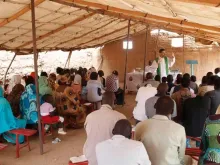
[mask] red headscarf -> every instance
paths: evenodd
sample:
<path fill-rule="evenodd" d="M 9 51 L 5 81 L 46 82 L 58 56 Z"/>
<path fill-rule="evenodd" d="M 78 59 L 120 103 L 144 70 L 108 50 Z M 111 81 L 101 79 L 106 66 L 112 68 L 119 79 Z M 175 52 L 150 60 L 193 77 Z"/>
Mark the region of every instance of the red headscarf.
<path fill-rule="evenodd" d="M 35 72 L 31 72 L 30 76 L 34 78 L 35 80 Z"/>

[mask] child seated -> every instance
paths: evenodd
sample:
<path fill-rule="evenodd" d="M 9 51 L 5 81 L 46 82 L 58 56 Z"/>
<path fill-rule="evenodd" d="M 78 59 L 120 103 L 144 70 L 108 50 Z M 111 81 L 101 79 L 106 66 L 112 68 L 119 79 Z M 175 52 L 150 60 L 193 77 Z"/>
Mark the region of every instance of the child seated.
<path fill-rule="evenodd" d="M 40 106 L 40 112 L 42 119 L 43 122 L 47 123 L 58 122 L 59 124 L 58 123 L 59 128 L 58 130 L 58 134 L 65 135 L 66 135 L 66 133 L 63 129 L 63 126 L 64 118 L 60 116 L 55 116 L 55 109 L 52 105 L 53 101 L 53 99 L 52 95 L 47 94 L 45 95 L 44 95 L 42 99 L 43 99 L 44 103 Z M 54 143 L 54 144 L 60 142 L 61 140 L 57 137 L 58 138 L 54 138 L 56 139 L 51 142 Z M 55 137 L 54 132 L 52 132 L 53 137 Z"/>

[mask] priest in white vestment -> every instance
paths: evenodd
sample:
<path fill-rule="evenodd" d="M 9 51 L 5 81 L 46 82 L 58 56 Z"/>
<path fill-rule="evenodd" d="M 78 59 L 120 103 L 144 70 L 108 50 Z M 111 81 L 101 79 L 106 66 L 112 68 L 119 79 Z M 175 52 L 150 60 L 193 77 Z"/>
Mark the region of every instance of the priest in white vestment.
<path fill-rule="evenodd" d="M 161 49 L 159 50 L 159 54 L 160 54 L 158 58 L 156 58 L 156 61 L 155 59 L 152 65 L 155 67 L 157 67 L 157 74 L 161 76 L 161 78 L 163 77 L 167 77 L 169 73 L 170 73 L 169 68 L 173 66 L 175 62 L 175 57 L 173 53 L 172 52 L 172 57 L 168 57 L 165 51 L 165 49 Z"/>

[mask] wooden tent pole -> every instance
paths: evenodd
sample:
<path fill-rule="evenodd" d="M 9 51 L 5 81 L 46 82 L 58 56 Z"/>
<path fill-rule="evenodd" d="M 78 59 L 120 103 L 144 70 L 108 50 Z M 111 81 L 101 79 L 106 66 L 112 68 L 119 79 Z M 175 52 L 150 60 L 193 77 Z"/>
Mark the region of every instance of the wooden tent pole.
<path fill-rule="evenodd" d="M 183 69 L 185 74 L 185 40 L 184 42 L 185 38 L 185 35 L 183 33 Z"/>
<path fill-rule="evenodd" d="M 66 61 L 64 69 L 65 67 L 66 69 L 67 64 L 70 60 L 72 53 L 72 51 L 70 51 L 68 57 Z M 68 67 L 69 69 L 69 66 Z"/>
<path fill-rule="evenodd" d="M 126 85 L 126 81 L 127 75 L 126 77 L 127 73 L 127 60 L 128 52 L 129 48 L 128 50 L 129 43 L 130 31 L 131 20 L 129 20 L 128 23 L 128 27 L 127 40 L 126 38 L 127 42 L 127 45 L 125 59 L 125 64 L 124 79 L 124 85 L 123 90 L 124 88 L 123 95 L 123 106 L 125 103 L 125 97 Z"/>
<path fill-rule="evenodd" d="M 160 30 L 159 28 L 157 37 L 156 41 L 156 45 L 155 56 L 155 60 L 157 57 L 158 45 L 160 32 Z"/>
<path fill-rule="evenodd" d="M 30 11 L 30 5 L 26 5 L 25 8 L 24 8 L 16 13 L 10 17 L 5 19 L 1 22 L 0 23 L 0 27 L 2 27 L 8 24 L 14 20 L 18 19 L 17 18 Z M 46 0 L 36 0 L 35 2 L 35 6 L 37 6 L 45 1 Z"/>
<path fill-rule="evenodd" d="M 15 53 L 6 71 L 4 77 L 4 82 L 3 83 L 5 87 L 6 84 L 6 78 L 9 70 L 16 56 L 16 53 Z"/>
<path fill-rule="evenodd" d="M 144 84 L 145 77 L 145 73 L 146 69 L 145 71 L 146 63 L 147 49 L 148 40 L 147 42 L 148 38 L 148 27 L 146 28 L 145 41 L 145 46 L 144 59 L 144 65 L 143 78 L 143 82 Z"/>
<path fill-rule="evenodd" d="M 86 19 L 95 15 L 97 13 L 89 13 L 89 14 L 81 16 L 70 22 L 66 24 L 65 24 L 58 28 L 47 33 L 43 35 L 38 37 L 37 39 L 36 37 L 36 41 L 38 41 L 48 37 L 69 27 L 72 26 L 77 23 Z M 18 48 L 22 48 L 31 44 L 32 44 L 33 41 L 29 41 L 19 46 Z"/>
<path fill-rule="evenodd" d="M 50 1 L 60 2 L 60 1 L 65 3 L 74 4 L 78 5 L 85 6 L 88 8 L 94 8 L 99 9 L 105 12 L 112 12 L 123 15 L 133 16 L 137 18 L 138 17 L 146 19 L 152 19 L 155 21 L 168 22 L 166 23 L 173 24 L 179 24 L 179 26 L 184 26 L 182 25 L 188 26 L 194 28 L 202 29 L 207 30 L 213 31 L 220 32 L 220 28 L 219 27 L 201 24 L 200 23 L 190 22 L 190 21 L 185 19 L 171 18 L 166 17 L 162 16 L 154 15 L 149 13 L 145 13 L 143 12 L 130 10 L 124 9 L 119 8 L 108 5 L 102 4 L 100 3 L 90 2 L 83 0 L 52 0 Z"/>
<path fill-rule="evenodd" d="M 35 17 L 35 9 L 34 0 L 31 0 L 31 9 L 32 25 L 32 33 L 33 45 L 34 61 L 35 78 L 36 92 L 37 112 L 38 110 L 38 127 L 40 143 L 40 153 L 42 156 L 43 152 L 43 144 L 42 137 L 41 124 L 40 107 L 40 100 L 39 91 L 38 74 L 38 57 L 36 41 L 36 34 Z"/>

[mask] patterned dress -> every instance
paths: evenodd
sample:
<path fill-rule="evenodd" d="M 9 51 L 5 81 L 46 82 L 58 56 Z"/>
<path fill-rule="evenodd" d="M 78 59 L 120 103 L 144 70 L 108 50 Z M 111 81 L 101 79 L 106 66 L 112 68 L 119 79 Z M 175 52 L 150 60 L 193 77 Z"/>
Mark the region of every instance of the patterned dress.
<path fill-rule="evenodd" d="M 206 121 L 205 126 L 202 137 L 202 143 L 201 145 L 202 153 L 199 160 L 199 165 L 203 165 L 206 163 L 220 163 L 220 115 L 213 115 L 208 117 Z"/>
<path fill-rule="evenodd" d="M 38 120 L 38 116 L 36 100 L 36 89 L 35 85 L 31 84 L 27 86 L 26 86 L 24 91 L 21 97 L 20 104 L 21 117 L 26 120 L 27 120 L 27 124 L 36 124 Z"/>

